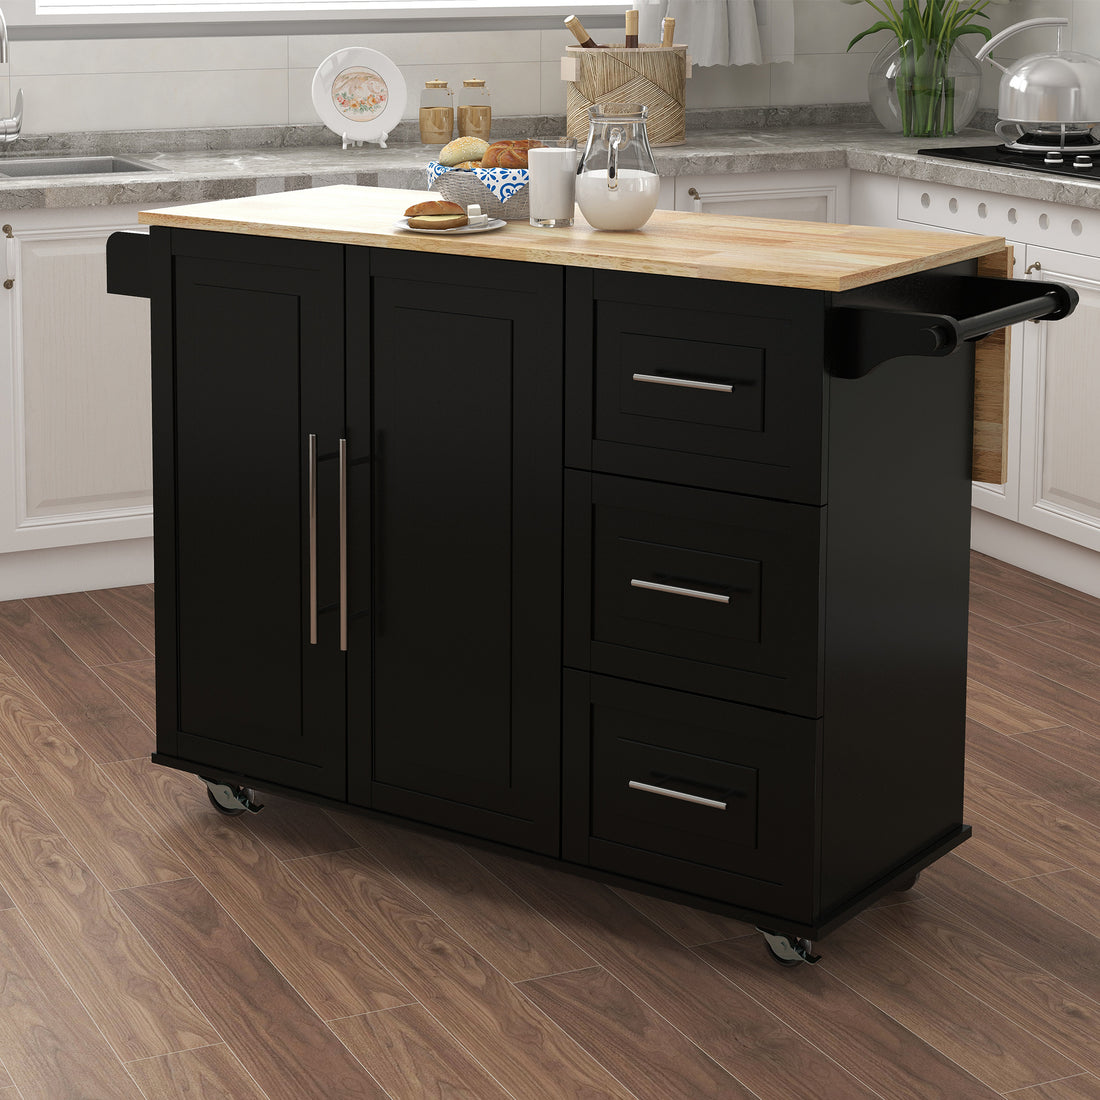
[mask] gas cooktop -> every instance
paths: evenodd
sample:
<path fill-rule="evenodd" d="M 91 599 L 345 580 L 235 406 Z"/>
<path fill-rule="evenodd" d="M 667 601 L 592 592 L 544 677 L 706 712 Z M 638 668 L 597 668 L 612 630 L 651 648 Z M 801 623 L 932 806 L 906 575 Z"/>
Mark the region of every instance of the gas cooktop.
<path fill-rule="evenodd" d="M 982 164 L 1054 174 L 1072 176 L 1083 179 L 1100 180 L 1100 152 L 1077 153 L 1071 146 L 1061 151 L 1027 153 L 1009 149 L 1003 145 L 994 146 L 935 148 L 918 150 L 918 154 Z"/>

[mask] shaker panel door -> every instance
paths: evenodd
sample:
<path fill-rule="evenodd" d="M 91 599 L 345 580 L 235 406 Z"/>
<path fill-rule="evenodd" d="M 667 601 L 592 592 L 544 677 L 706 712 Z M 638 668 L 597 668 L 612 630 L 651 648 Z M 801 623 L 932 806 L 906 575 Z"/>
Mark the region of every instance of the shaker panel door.
<path fill-rule="evenodd" d="M 373 280 L 375 555 L 374 745 L 372 806 L 542 851 L 557 851 L 560 643 L 561 339 L 560 320 L 560 272 L 534 266 L 465 261 L 452 271 L 446 257 L 386 256 Z"/>
<path fill-rule="evenodd" d="M 251 776 L 329 797 L 344 798 L 344 663 L 337 634 L 337 452 L 343 426 L 342 250 L 300 242 L 226 242 L 222 235 L 176 233 L 174 262 L 176 323 L 171 382 L 175 417 L 158 399 L 158 461 L 174 482 L 173 508 L 157 502 L 158 751 L 194 762 L 200 774 Z M 316 645 L 310 641 L 309 435 L 316 436 L 318 633 Z"/>

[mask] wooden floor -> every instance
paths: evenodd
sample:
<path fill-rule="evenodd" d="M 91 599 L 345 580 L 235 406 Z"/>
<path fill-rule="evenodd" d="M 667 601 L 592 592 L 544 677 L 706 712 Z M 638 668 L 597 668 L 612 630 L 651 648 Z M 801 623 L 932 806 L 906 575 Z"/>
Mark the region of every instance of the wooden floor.
<path fill-rule="evenodd" d="M 363 820 L 273 798 L 258 817 L 224 818 L 212 810 L 198 779 L 150 765 L 153 685 L 151 590 L 141 587 L 0 603 L 0 1100 L 224 1098 L 243 1100 L 583 1098 L 822 1100 L 875 1097 L 903 1100 L 1100 1100 L 1100 602 L 976 554 L 973 559 L 968 803 L 974 839 L 924 873 L 915 890 L 891 896 L 820 943 L 821 964 L 784 969 L 767 960 L 762 940 L 746 925 Z"/>

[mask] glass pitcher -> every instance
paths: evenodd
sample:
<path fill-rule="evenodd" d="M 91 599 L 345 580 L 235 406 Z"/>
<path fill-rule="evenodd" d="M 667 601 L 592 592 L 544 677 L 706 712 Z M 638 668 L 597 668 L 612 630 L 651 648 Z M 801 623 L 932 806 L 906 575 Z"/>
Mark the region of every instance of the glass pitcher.
<path fill-rule="evenodd" d="M 632 230 L 644 225 L 656 207 L 660 190 L 660 182 L 649 145 L 646 120 L 648 109 L 645 105 L 624 103 L 607 103 L 589 106 L 589 131 L 586 147 L 578 169 L 576 185 L 576 200 L 586 221 L 594 228 L 609 230 Z"/>

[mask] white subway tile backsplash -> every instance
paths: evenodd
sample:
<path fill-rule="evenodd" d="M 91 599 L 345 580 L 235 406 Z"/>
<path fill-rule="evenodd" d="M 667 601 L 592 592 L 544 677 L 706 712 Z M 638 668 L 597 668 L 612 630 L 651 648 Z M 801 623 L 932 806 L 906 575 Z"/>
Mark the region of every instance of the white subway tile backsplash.
<path fill-rule="evenodd" d="M 291 36 L 289 48 L 289 67 L 316 67 L 332 52 L 350 46 L 363 46 L 382 53 L 399 66 L 414 65 L 463 65 L 465 76 L 476 75 L 467 66 L 501 62 L 534 62 L 540 60 L 540 31 L 497 31 L 401 34 Z"/>
<path fill-rule="evenodd" d="M 69 41 L 16 41 L 11 46 L 11 68 L 13 76 L 68 76 L 84 74 L 143 73 L 219 70 L 246 70 L 285 68 L 287 64 L 287 38 L 283 36 L 221 37 L 122 39 L 87 40 L 77 43 Z"/>
<path fill-rule="evenodd" d="M 407 86 L 406 118 L 416 118 L 424 80 L 443 77 L 457 91 L 464 77 L 485 77 L 497 116 L 565 113 L 565 85 L 560 79 L 559 59 L 573 39 L 563 27 L 551 30 L 343 35 L 320 34 L 13 42 L 11 67 L 0 66 L 0 102 L 9 102 L 17 86 L 25 87 L 25 132 L 34 133 L 91 129 L 149 129 L 247 125 L 316 124 L 311 92 L 315 68 L 334 51 L 351 45 L 378 50 L 400 67 Z M 696 69 L 687 85 L 687 107 L 758 106 L 866 102 L 866 75 L 874 54 L 890 39 L 886 32 L 868 37 L 846 54 L 848 40 L 879 17 L 869 3 L 845 4 L 838 0 L 795 0 L 795 63 Z M 1054 14 L 1072 17 L 1072 48 L 1100 55 L 1100 0 L 1012 0 L 1011 4 L 989 6 L 989 26 L 995 31 L 1022 19 Z M 1041 28 L 1012 39 L 998 55 L 1006 59 L 1054 47 L 1055 31 Z M 982 103 L 995 105 L 999 74 L 988 64 L 984 71 Z M 975 49 L 981 40 L 974 35 L 967 43 Z"/>
<path fill-rule="evenodd" d="M 541 83 L 540 108 L 539 113 L 547 115 L 564 115 L 566 111 L 566 99 L 567 83 L 561 79 L 560 59 L 552 61 L 544 61 L 540 63 Z"/>
<path fill-rule="evenodd" d="M 796 56 L 793 63 L 771 64 L 770 104 L 775 105 L 793 105 L 809 103 L 837 103 L 866 102 L 868 96 L 867 77 L 872 58 L 868 54 L 804 54 Z"/>
<path fill-rule="evenodd" d="M 288 72 L 288 124 L 293 125 L 303 125 L 316 124 L 320 121 L 312 101 L 312 82 L 315 70 L 311 68 L 290 68 Z M 415 99 L 415 93 L 410 88 L 410 101 Z"/>
<path fill-rule="evenodd" d="M 266 70 L 77 75 L 60 82 L 55 76 L 30 76 L 19 78 L 25 97 L 23 132 L 36 134 L 85 130 L 190 128 L 285 124 L 287 120 L 287 73 L 286 67 Z"/>
<path fill-rule="evenodd" d="M 694 66 L 691 78 L 686 81 L 686 105 L 690 108 L 738 106 L 758 106 L 767 105 L 769 101 L 770 70 L 777 66 L 769 65 L 756 66 L 706 67 Z"/>
<path fill-rule="evenodd" d="M 1073 0 L 1072 15 L 1073 49 L 1100 58 L 1100 4 L 1095 0 Z"/>
<path fill-rule="evenodd" d="M 577 44 L 574 36 L 564 28 L 560 30 L 545 30 L 541 32 L 541 51 L 540 56 L 542 61 L 557 61 L 566 54 L 566 47 Z"/>
<path fill-rule="evenodd" d="M 832 52 L 843 54 L 852 38 L 875 23 L 881 21 L 881 16 L 868 4 L 847 4 L 837 0 L 795 0 L 794 11 L 795 54 Z M 852 52 L 877 53 L 887 41 L 888 32 L 878 32 L 863 39 L 853 47 Z"/>

